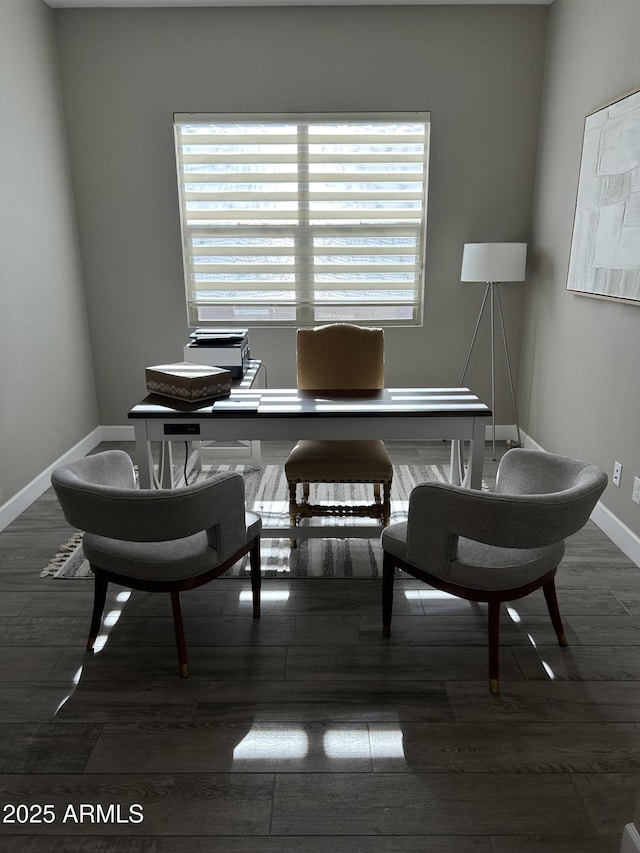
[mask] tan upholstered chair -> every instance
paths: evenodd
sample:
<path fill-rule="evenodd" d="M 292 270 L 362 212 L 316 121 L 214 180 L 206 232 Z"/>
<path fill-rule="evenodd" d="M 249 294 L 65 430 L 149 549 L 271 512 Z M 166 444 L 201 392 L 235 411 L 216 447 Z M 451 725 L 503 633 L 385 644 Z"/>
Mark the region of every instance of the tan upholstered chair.
<path fill-rule="evenodd" d="M 501 603 L 521 598 L 538 589 L 543 589 L 551 620 L 560 645 L 567 646 L 557 602 L 554 577 L 565 550 L 565 539 L 583 527 L 607 484 L 607 475 L 597 466 L 567 457 L 532 450 L 512 449 L 500 461 L 495 492 L 469 490 L 462 487 L 433 482 L 417 485 L 410 495 L 408 521 L 392 525 L 382 532 L 383 558 L 383 634 L 390 635 L 395 568 L 400 569 L 438 589 L 471 601 L 488 603 L 488 632 L 490 687 L 492 693 L 499 693 L 499 624 Z"/>
<path fill-rule="evenodd" d="M 379 519 L 383 525 L 388 524 L 390 515 L 390 496 L 393 468 L 382 440 L 349 440 L 302 440 L 294 447 L 285 465 L 285 473 L 289 490 L 289 510 L 291 526 L 296 526 L 300 519 L 315 516 L 341 516 L 352 515 Z M 349 324 L 333 324 L 312 329 L 300 329 L 297 333 L 297 384 L 299 390 L 334 392 L 341 395 L 381 390 L 384 386 L 384 332 L 378 328 L 364 328 Z M 311 483 L 372 483 L 374 503 L 364 505 L 342 504 L 313 504 L 309 502 Z M 298 485 L 302 488 L 301 500 L 298 500 Z"/>
<path fill-rule="evenodd" d="M 171 598 L 180 671 L 183 678 L 189 675 L 185 634 L 179 592 L 198 587 L 221 575 L 248 552 L 250 556 L 254 619 L 260 616 L 260 544 L 261 520 L 258 515 L 245 511 L 245 489 L 242 475 L 232 472 L 218 474 L 202 482 L 176 489 L 139 489 L 135 481 L 133 464 L 128 454 L 118 449 L 95 454 L 56 468 L 52 475 L 52 483 L 67 522 L 84 532 L 83 549 L 95 577 L 94 607 L 87 648 L 92 650 L 99 632 L 109 582 L 138 590 L 169 593 Z"/>

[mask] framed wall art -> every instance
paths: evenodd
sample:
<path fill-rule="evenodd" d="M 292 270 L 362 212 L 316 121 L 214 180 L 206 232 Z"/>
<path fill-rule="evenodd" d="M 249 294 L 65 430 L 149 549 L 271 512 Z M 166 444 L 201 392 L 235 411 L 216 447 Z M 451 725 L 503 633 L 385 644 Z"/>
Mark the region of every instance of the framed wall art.
<path fill-rule="evenodd" d="M 586 116 L 567 284 L 567 290 L 578 294 L 619 300 L 640 305 L 640 89 L 616 100 Z"/>

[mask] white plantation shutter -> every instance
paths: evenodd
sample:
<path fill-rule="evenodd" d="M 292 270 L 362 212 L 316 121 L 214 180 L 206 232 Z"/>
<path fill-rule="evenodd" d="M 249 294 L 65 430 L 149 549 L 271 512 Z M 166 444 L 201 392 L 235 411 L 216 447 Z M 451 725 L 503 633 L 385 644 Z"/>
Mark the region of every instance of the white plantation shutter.
<path fill-rule="evenodd" d="M 421 323 L 426 213 L 429 119 L 426 113 L 379 115 L 214 116 L 185 114 L 175 116 L 176 149 L 186 291 L 189 324 L 304 325 L 341 321 L 416 324 Z"/>

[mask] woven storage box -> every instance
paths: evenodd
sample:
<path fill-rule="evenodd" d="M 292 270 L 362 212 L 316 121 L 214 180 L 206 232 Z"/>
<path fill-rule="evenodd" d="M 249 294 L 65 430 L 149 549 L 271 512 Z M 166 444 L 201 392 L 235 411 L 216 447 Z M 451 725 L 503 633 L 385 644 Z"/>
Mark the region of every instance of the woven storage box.
<path fill-rule="evenodd" d="M 188 362 L 151 366 L 145 369 L 147 391 L 160 395 L 188 402 L 197 402 L 226 395 L 230 392 L 232 379 L 230 371 L 225 369 Z"/>

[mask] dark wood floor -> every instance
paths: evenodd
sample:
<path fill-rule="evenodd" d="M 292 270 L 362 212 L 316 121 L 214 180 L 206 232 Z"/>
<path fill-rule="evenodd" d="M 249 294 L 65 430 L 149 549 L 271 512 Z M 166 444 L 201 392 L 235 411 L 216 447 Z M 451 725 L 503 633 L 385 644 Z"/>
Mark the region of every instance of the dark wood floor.
<path fill-rule="evenodd" d="M 243 580 L 220 580 L 184 596 L 192 675 L 187 681 L 178 677 L 168 598 L 112 589 L 107 609 L 113 622 L 103 649 L 92 657 L 84 652 L 92 594 L 92 581 L 39 579 L 40 570 L 69 533 L 50 490 L 0 535 L 0 807 L 0 849 L 6 853 L 142 852 L 167 853 L 387 853 L 391 851 L 449 853 L 617 853 L 624 824 L 631 820 L 640 782 L 640 572 L 592 523 L 571 540 L 557 580 L 570 647 L 557 647 L 541 593 L 514 604 L 502 624 L 502 695 L 488 694 L 484 607 L 435 596 L 412 580 L 398 589 L 391 642 L 382 639 L 378 580 L 265 580 L 262 620 L 253 622 Z M 446 461 L 445 445 L 390 445 L 395 462 Z M 283 460 L 286 447 L 263 445 L 265 463 Z M 492 479 L 496 463 L 487 462 L 487 478 Z"/>

